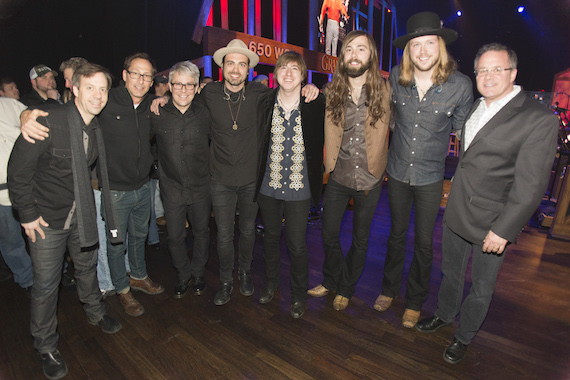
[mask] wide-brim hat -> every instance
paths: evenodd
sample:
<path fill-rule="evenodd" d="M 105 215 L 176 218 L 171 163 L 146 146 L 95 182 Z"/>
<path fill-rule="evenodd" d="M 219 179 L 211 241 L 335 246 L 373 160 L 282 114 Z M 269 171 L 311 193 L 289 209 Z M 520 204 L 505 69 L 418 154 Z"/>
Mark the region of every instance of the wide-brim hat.
<path fill-rule="evenodd" d="M 443 24 L 439 16 L 433 12 L 421 12 L 411 16 L 408 20 L 406 25 L 407 29 L 407 34 L 394 40 L 393 43 L 398 49 L 404 49 L 407 43 L 414 38 L 427 35 L 434 35 L 441 36 L 447 45 L 455 41 L 458 37 L 457 31 L 447 28 L 443 28 Z"/>
<path fill-rule="evenodd" d="M 249 68 L 253 68 L 258 64 L 259 60 L 259 56 L 254 52 L 248 49 L 245 43 L 241 40 L 237 39 L 234 39 L 229 42 L 227 46 L 219 49 L 213 54 L 214 61 L 218 66 L 222 67 L 223 59 L 227 54 L 236 53 L 242 54 L 248 57 L 249 61 Z"/>

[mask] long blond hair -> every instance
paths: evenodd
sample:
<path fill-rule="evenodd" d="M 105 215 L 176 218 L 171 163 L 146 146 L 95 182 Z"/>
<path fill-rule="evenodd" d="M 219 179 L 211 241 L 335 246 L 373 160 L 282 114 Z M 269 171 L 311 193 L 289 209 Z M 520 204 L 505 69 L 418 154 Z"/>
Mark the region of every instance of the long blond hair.
<path fill-rule="evenodd" d="M 368 69 L 365 86 L 367 97 L 368 114 L 371 120 L 371 126 L 375 128 L 375 123 L 385 115 L 389 110 L 384 109 L 382 104 L 385 96 L 389 96 L 384 89 L 386 88 L 385 79 L 380 75 L 378 53 L 374 39 L 368 34 L 362 31 L 357 30 L 349 33 L 344 39 L 337 63 L 337 67 L 334 73 L 331 81 L 327 86 L 326 91 L 327 103 L 326 110 L 331 116 L 333 123 L 339 126 L 344 122 L 344 112 L 349 92 L 350 85 L 348 80 L 347 65 L 345 62 L 345 52 L 347 45 L 355 39 L 361 36 L 366 36 L 369 45 L 370 53 L 370 68 Z"/>
<path fill-rule="evenodd" d="M 446 45 L 442 37 L 438 36 L 439 46 L 439 58 L 435 65 L 435 69 L 432 74 L 432 83 L 436 85 L 442 84 L 446 82 L 450 74 L 456 70 L 457 65 L 454 59 L 449 54 L 447 50 Z M 399 84 L 406 87 L 412 83 L 414 75 L 414 66 L 411 60 L 410 51 L 410 42 L 408 42 L 405 47 L 402 57 L 402 61 L 400 64 L 400 71 Z"/>

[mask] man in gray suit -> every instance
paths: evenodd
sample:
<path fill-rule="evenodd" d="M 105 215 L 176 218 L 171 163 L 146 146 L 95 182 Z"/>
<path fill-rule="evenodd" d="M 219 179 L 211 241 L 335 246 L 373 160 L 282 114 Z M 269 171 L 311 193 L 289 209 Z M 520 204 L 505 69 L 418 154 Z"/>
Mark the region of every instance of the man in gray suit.
<path fill-rule="evenodd" d="M 504 251 L 507 244 L 516 242 L 518 236 L 542 199 L 547 186 L 556 149 L 556 140 L 558 125 L 556 117 L 544 107 L 526 97 L 522 88 L 514 84 L 517 73 L 517 57 L 515 52 L 501 44 L 494 43 L 483 46 L 476 55 L 474 66 L 478 91 L 484 96 L 475 102 L 467 118 L 462 133 L 462 150 L 445 212 L 442 245 L 442 281 L 438 297 L 438 307 L 433 316 L 419 322 L 416 326 L 417 331 L 428 333 L 452 324 L 457 314 L 460 313 L 459 324 L 451 344 L 445 349 L 443 359 L 453 365 L 465 357 L 468 345 L 476 335 L 487 314 L 494 290 L 498 272 L 505 255 Z M 466 268 L 471 251 L 473 253 L 471 272 L 472 285 L 469 294 L 461 305 Z"/>

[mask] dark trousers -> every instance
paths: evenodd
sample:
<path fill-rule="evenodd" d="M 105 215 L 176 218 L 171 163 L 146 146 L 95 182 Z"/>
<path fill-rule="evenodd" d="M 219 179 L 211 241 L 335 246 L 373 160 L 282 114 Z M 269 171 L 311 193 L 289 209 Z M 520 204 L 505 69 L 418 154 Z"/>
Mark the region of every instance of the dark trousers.
<path fill-rule="evenodd" d="M 257 202 L 253 201 L 255 190 L 255 182 L 242 186 L 230 186 L 222 184 L 212 178 L 210 187 L 215 220 L 217 229 L 217 248 L 219 257 L 220 269 L 220 282 L 232 282 L 235 257 L 234 244 L 234 228 L 236 213 L 236 203 L 239 208 L 239 228 L 240 232 L 239 245 L 239 270 L 248 272 L 250 271 L 255 241 L 255 219 L 257 215 L 258 207 Z"/>
<path fill-rule="evenodd" d="M 414 254 L 407 281 L 405 301 L 406 308 L 419 311 L 429 294 L 429 285 L 433 255 L 433 232 L 440 205 L 443 186 L 443 180 L 431 184 L 420 186 L 414 186 L 389 178 L 388 185 L 388 193 L 391 216 L 391 228 L 386 256 L 382 286 L 382 294 L 389 297 L 396 297 L 400 291 L 406 251 L 406 237 L 409 226 L 411 210 L 413 204 L 415 217 L 414 226 L 415 241 Z"/>
<path fill-rule="evenodd" d="M 163 198 L 164 213 L 168 235 L 167 240 L 170 253 L 172 257 L 172 262 L 178 273 L 179 280 L 189 280 L 191 276 L 199 277 L 203 277 L 209 254 L 209 240 L 210 236 L 209 225 L 211 210 L 211 201 L 209 196 L 204 199 L 189 205 L 175 203 Z M 192 261 L 190 261 L 187 253 L 186 240 L 186 229 L 185 225 L 187 216 L 189 219 L 193 236 L 193 248 Z"/>
<path fill-rule="evenodd" d="M 306 230 L 311 199 L 300 201 L 285 201 L 259 194 L 258 201 L 264 225 L 264 251 L 265 273 L 264 287 L 276 290 L 279 285 L 280 269 L 280 245 L 283 216 L 285 220 L 285 227 L 287 247 L 289 252 L 290 260 L 291 302 L 305 301 L 308 287 L 308 260 L 306 244 Z"/>
<path fill-rule="evenodd" d="M 367 252 L 371 224 L 381 192 L 381 183 L 366 195 L 364 191 L 358 191 L 344 186 L 330 179 L 325 190 L 323 205 L 322 224 L 322 235 L 325 252 L 325 259 L 323 267 L 324 279 L 322 285 L 332 291 L 337 291 L 339 295 L 349 298 L 354 294 L 356 284 L 363 270 Z M 351 197 L 354 201 L 352 243 L 347 255 L 343 257 L 339 236 L 342 220 Z"/>
<path fill-rule="evenodd" d="M 41 353 L 48 353 L 57 350 L 59 336 L 57 332 L 57 316 L 58 290 L 61 279 L 64 256 L 67 247 L 74 263 L 77 286 L 77 292 L 89 320 L 93 322 L 99 321 L 106 313 L 98 285 L 96 268 L 97 258 L 97 250 L 81 252 L 79 242 L 79 233 L 75 224 L 70 230 L 57 230 L 42 226 L 46 236 L 43 240 L 37 234 L 35 244 L 28 239 L 34 274 L 34 280 L 31 293 L 31 313 L 30 328 L 34 341 L 34 347 Z"/>
<path fill-rule="evenodd" d="M 442 280 L 438 296 L 438 308 L 434 314 L 444 321 L 449 322 L 454 320 L 460 312 L 459 327 L 454 336 L 464 344 L 469 344 L 478 332 L 487 314 L 495 287 L 498 273 L 504 259 L 505 253 L 500 255 L 482 252 L 482 246 L 470 243 L 455 233 L 444 223 L 442 242 Z M 472 252 L 471 275 L 471 286 L 469 294 L 462 303 L 466 269 Z"/>

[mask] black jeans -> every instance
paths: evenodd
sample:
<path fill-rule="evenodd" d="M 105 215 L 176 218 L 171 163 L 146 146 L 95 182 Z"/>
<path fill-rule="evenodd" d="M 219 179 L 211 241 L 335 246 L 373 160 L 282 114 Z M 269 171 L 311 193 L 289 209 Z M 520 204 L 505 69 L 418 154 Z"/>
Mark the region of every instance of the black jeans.
<path fill-rule="evenodd" d="M 358 191 L 344 186 L 330 179 L 325 190 L 323 205 L 322 226 L 322 235 L 325 252 L 325 259 L 323 267 L 324 279 L 322 285 L 331 291 L 337 291 L 339 295 L 349 298 L 354 294 L 356 284 L 364 268 L 372 219 L 375 212 L 381 191 L 381 182 L 366 195 L 364 191 Z M 343 257 L 339 236 L 342 220 L 351 197 L 354 201 L 353 216 L 353 226 L 352 243 L 347 255 Z"/>
<path fill-rule="evenodd" d="M 57 350 L 59 336 L 57 332 L 57 310 L 59 285 L 61 280 L 64 255 L 67 247 L 74 264 L 78 295 L 89 320 L 97 323 L 106 313 L 104 305 L 101 301 L 102 297 L 98 285 L 96 268 L 97 258 L 97 250 L 87 251 L 81 251 L 79 244 L 79 233 L 75 224 L 68 230 L 59 230 L 43 227 L 46 238 L 42 239 L 36 234 L 35 244 L 28 239 L 34 274 L 34 281 L 31 294 L 31 313 L 30 328 L 34 341 L 34 346 L 39 353 L 44 354 Z"/>
<path fill-rule="evenodd" d="M 311 199 L 300 201 L 285 201 L 259 194 L 258 201 L 264 225 L 264 250 L 265 274 L 264 287 L 275 289 L 279 286 L 280 268 L 280 244 L 283 215 L 285 219 L 285 226 L 287 247 L 289 252 L 290 260 L 291 304 L 298 301 L 305 302 L 308 286 L 308 260 L 306 244 L 306 230 Z"/>
<path fill-rule="evenodd" d="M 405 300 L 405 307 L 416 311 L 420 310 L 429 293 L 429 285 L 433 255 L 433 232 L 440 206 L 443 184 L 443 180 L 423 186 L 414 186 L 389 178 L 388 185 L 388 194 L 391 216 L 391 228 L 386 256 L 382 286 L 382 294 L 389 297 L 396 297 L 400 291 L 406 251 L 406 237 L 409 226 L 411 210 L 413 203 L 415 218 L 414 226 L 415 239 L 414 254 L 408 276 Z"/>
<path fill-rule="evenodd" d="M 203 277 L 205 271 L 205 267 L 209 256 L 209 244 L 210 236 L 209 223 L 211 212 L 211 201 L 209 196 L 204 199 L 189 205 L 184 204 L 180 204 L 163 199 L 164 214 L 168 234 L 167 241 L 173 264 L 177 271 L 179 280 L 187 281 L 192 276 L 199 277 Z M 192 262 L 187 255 L 186 237 L 187 234 L 185 225 L 187 216 L 189 219 L 193 236 L 193 245 Z"/>

